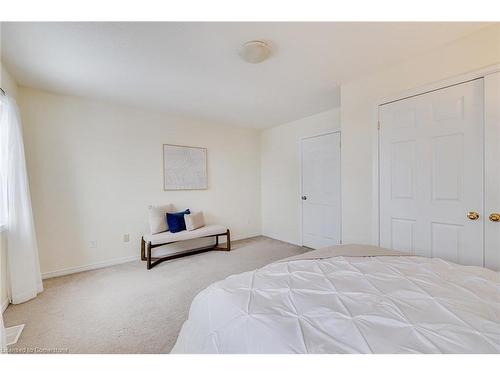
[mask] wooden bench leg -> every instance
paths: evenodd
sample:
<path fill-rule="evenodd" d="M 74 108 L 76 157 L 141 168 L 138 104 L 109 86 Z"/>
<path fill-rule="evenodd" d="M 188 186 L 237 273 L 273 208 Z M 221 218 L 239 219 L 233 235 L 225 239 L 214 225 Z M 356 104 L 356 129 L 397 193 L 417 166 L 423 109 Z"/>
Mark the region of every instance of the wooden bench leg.
<path fill-rule="evenodd" d="M 148 241 L 147 246 L 147 268 L 148 270 L 152 268 L 151 265 L 151 242 Z"/>
<path fill-rule="evenodd" d="M 230 251 L 231 249 L 230 235 L 230 231 L 228 229 L 226 232 L 219 235 L 215 235 L 216 241 L 214 246 L 213 249 L 220 251 Z M 219 236 L 226 236 L 226 247 L 219 247 Z"/>
<path fill-rule="evenodd" d="M 146 256 L 145 251 L 146 244 L 144 240 L 144 237 L 141 237 L 141 261 L 145 261 L 146 260 Z"/>

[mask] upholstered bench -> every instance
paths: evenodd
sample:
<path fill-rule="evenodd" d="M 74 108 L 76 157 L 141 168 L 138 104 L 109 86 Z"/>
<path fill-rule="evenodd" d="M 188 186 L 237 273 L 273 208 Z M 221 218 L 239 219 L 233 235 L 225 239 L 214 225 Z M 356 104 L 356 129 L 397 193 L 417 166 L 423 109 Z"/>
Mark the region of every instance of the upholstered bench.
<path fill-rule="evenodd" d="M 141 244 L 141 260 L 146 261 L 148 270 L 162 262 L 173 259 L 214 249 L 230 251 L 231 249 L 230 236 L 230 230 L 224 226 L 216 225 L 207 225 L 190 231 L 184 230 L 174 233 L 167 231 L 159 233 L 146 235 L 142 237 Z M 189 240 L 204 238 L 208 238 L 209 237 L 215 237 L 216 240 L 214 246 L 188 250 L 158 258 L 153 258 L 151 254 L 151 249 L 157 247 Z M 219 236 L 226 236 L 227 241 L 225 248 L 219 248 Z"/>

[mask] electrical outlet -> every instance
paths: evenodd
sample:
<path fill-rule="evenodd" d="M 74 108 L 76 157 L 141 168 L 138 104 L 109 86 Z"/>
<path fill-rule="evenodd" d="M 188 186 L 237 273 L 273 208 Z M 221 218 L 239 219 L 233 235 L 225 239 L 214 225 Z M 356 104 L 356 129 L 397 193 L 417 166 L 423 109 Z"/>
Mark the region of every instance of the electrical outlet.
<path fill-rule="evenodd" d="M 129 234 L 124 234 L 123 238 L 123 242 L 129 242 L 130 240 L 130 238 Z"/>
<path fill-rule="evenodd" d="M 90 240 L 89 247 L 92 248 L 97 248 L 97 242 L 96 240 L 92 240 L 91 242 Z"/>

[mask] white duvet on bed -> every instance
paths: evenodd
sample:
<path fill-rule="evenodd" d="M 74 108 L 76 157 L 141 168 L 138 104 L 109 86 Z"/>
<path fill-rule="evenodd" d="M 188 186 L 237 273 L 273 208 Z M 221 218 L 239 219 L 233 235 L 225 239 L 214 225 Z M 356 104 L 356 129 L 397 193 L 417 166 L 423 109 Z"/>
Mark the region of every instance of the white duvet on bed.
<path fill-rule="evenodd" d="M 255 271 L 234 275 L 212 285 L 198 294 L 193 301 L 188 318 L 171 353 L 500 353 L 500 274 L 483 268 L 462 266 L 442 260 L 408 256 L 347 257 L 338 256 L 325 259 L 285 261 L 271 264 Z"/>

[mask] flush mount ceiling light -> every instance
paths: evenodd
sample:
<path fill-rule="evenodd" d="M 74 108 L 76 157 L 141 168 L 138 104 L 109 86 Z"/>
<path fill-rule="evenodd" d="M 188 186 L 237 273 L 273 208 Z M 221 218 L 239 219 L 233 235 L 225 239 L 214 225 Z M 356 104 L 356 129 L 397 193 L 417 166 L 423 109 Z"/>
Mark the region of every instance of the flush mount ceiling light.
<path fill-rule="evenodd" d="M 249 63 L 255 64 L 260 63 L 267 59 L 271 54 L 271 50 L 270 46 L 266 43 L 262 41 L 249 41 L 243 45 L 240 51 L 240 55 L 243 60 Z"/>

